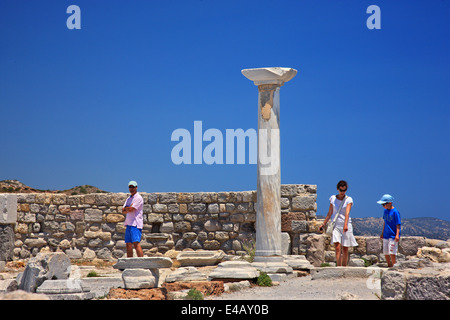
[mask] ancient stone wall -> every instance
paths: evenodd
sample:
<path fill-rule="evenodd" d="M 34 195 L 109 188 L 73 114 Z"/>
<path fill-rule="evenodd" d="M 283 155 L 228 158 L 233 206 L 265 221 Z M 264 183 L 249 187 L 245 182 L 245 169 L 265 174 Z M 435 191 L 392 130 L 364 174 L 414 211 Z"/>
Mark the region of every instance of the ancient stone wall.
<path fill-rule="evenodd" d="M 14 239 L 13 254 L 5 260 L 26 259 L 35 255 L 44 248 L 50 251 L 63 251 L 74 259 L 117 259 L 126 253 L 124 238 L 125 229 L 124 222 L 125 216 L 120 212 L 127 197 L 126 193 L 115 193 L 76 195 L 38 193 L 34 194 L 17 194 L 17 219 L 14 225 Z M 256 205 L 256 191 L 240 191 L 242 192 L 152 193 L 140 193 L 144 200 L 144 217 L 143 238 L 141 244 L 145 254 L 164 253 L 171 249 L 182 250 L 186 248 L 213 250 L 221 249 L 227 253 L 236 254 L 245 253 L 242 244 L 255 238 Z M 313 185 L 281 185 L 281 196 L 282 228 L 287 251 L 292 239 L 296 239 L 301 232 L 310 232 L 316 227 L 316 197 L 317 187 Z"/>

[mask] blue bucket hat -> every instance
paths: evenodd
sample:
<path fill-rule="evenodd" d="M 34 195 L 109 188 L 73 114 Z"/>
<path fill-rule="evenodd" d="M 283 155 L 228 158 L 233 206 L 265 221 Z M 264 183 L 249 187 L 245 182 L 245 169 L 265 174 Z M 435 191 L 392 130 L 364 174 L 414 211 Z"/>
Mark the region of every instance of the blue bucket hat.
<path fill-rule="evenodd" d="M 394 198 L 390 195 L 388 194 L 384 194 L 386 195 L 383 195 L 381 199 L 378 201 L 377 202 L 377 203 L 382 205 L 386 203 L 393 202 Z"/>

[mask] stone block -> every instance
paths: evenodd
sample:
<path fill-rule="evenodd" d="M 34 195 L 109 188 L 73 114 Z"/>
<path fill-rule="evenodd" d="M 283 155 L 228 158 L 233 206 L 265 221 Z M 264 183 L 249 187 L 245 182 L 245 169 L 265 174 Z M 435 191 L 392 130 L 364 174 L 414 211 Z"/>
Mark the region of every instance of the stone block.
<path fill-rule="evenodd" d="M 29 260 L 25 269 L 24 272 L 19 275 L 17 280 L 19 289 L 29 292 L 35 292 L 38 287 L 46 280 L 51 279 L 67 279 L 69 276 L 71 268 L 70 259 L 63 253 L 39 253 L 37 256 Z"/>
<path fill-rule="evenodd" d="M 221 262 L 225 255 L 225 253 L 221 250 L 216 251 L 184 251 L 177 255 L 177 261 L 183 266 L 212 266 L 217 264 Z"/>
<path fill-rule="evenodd" d="M 276 274 L 280 273 L 291 274 L 293 271 L 292 267 L 291 267 L 282 260 L 278 262 L 255 262 L 251 263 L 251 265 L 261 272 L 264 272 L 268 274 Z"/>
<path fill-rule="evenodd" d="M 155 274 L 155 271 L 147 269 L 125 269 L 122 274 L 122 278 L 124 283 L 125 289 L 142 289 L 153 288 L 157 287 L 158 283 L 159 274 Z"/>
<path fill-rule="evenodd" d="M 164 204 L 171 203 L 175 203 L 177 202 L 178 194 L 174 192 L 167 192 L 163 193 L 160 193 L 159 198 L 160 203 Z"/>
<path fill-rule="evenodd" d="M 283 197 L 294 197 L 303 193 L 303 189 L 301 186 L 293 184 L 284 184 L 286 185 L 281 185 L 280 189 L 282 198 Z"/>
<path fill-rule="evenodd" d="M 292 198 L 292 210 L 294 211 L 311 210 L 315 210 L 316 208 L 316 201 L 317 195 L 315 194 L 306 194 L 308 195 L 297 196 Z"/>
<path fill-rule="evenodd" d="M 284 261 L 284 263 L 288 264 L 292 269 L 297 270 L 310 270 L 314 268 L 314 266 L 308 261 L 304 255 L 283 255 Z"/>
<path fill-rule="evenodd" d="M 308 233 L 308 231 L 309 223 L 306 221 L 299 221 L 295 220 L 291 222 L 291 231 L 295 233 Z"/>
<path fill-rule="evenodd" d="M 399 252 L 407 256 L 413 256 L 417 254 L 419 248 L 423 247 L 426 245 L 425 238 L 423 237 L 402 237 L 400 238 L 399 247 Z"/>
<path fill-rule="evenodd" d="M 344 276 L 344 268 L 324 267 L 317 267 L 311 270 L 311 278 L 312 280 L 325 279 L 330 279 L 343 278 Z"/>
<path fill-rule="evenodd" d="M 61 294 L 74 293 L 89 292 L 89 288 L 83 288 L 81 279 L 66 279 L 64 280 L 46 280 L 37 288 L 36 293 L 49 294 Z"/>
<path fill-rule="evenodd" d="M 166 277 L 165 282 L 172 283 L 170 282 L 189 281 L 205 281 L 207 280 L 207 276 L 199 271 L 194 267 L 181 267 L 176 270 L 170 274 Z"/>
<path fill-rule="evenodd" d="M 318 235 L 312 234 L 306 238 L 306 256 L 308 260 L 312 264 L 316 267 L 318 267 L 324 262 L 325 258 L 324 248 L 325 240 L 325 236 L 323 235 Z"/>
<path fill-rule="evenodd" d="M 406 285 L 406 300 L 450 300 L 450 273 L 439 275 L 411 275 L 407 276 Z"/>
<path fill-rule="evenodd" d="M 406 292 L 406 277 L 403 273 L 389 270 L 382 275 L 381 280 L 381 298 L 384 300 L 404 300 Z"/>
<path fill-rule="evenodd" d="M 112 267 L 120 270 L 129 269 L 149 269 L 166 268 L 170 268 L 172 265 L 172 260 L 167 257 L 138 257 L 134 258 L 122 258 L 118 259 L 117 263 Z"/>
<path fill-rule="evenodd" d="M 379 238 L 381 237 L 367 237 L 366 240 L 366 254 L 371 255 L 369 254 L 374 254 L 376 255 L 382 252 L 382 239 Z"/>
<path fill-rule="evenodd" d="M 295 221 L 305 221 L 306 217 L 305 213 L 301 212 L 290 212 L 282 214 L 281 215 L 281 227 L 282 231 L 287 232 L 292 231 L 292 222 Z"/>
<path fill-rule="evenodd" d="M 202 203 L 189 203 L 187 208 L 189 213 L 206 213 L 207 209 L 207 208 L 206 204 Z"/>
<path fill-rule="evenodd" d="M 209 274 L 209 280 L 216 279 L 241 279 L 248 280 L 256 278 L 259 276 L 259 271 L 255 268 L 248 262 L 242 261 L 227 261 L 219 264 L 218 267 Z"/>
<path fill-rule="evenodd" d="M 218 220 L 216 219 L 209 219 L 211 220 L 207 220 L 204 225 L 205 230 L 211 232 L 216 231 L 221 229 L 221 226 Z"/>
<path fill-rule="evenodd" d="M 291 238 L 288 232 L 282 232 L 281 235 L 281 247 L 282 255 L 288 255 L 292 252 Z"/>
<path fill-rule="evenodd" d="M 18 287 L 16 279 L 7 279 L 5 280 L 0 280 L 0 294 L 14 291 L 18 289 Z M 1 260 L 0 263 L 2 262 Z"/>
<path fill-rule="evenodd" d="M 7 261 L 12 260 L 14 249 L 15 236 L 14 231 L 13 225 L 9 224 L 10 225 L 1 225 L 0 223 L 0 261 Z M 28 228 L 25 228 L 27 233 L 28 232 Z"/>
<path fill-rule="evenodd" d="M 13 194 L 0 194 L 0 224 L 15 224 L 17 220 L 17 195 Z"/>
<path fill-rule="evenodd" d="M 102 210 L 89 208 L 85 210 L 85 221 L 88 222 L 102 222 L 103 215 Z"/>
<path fill-rule="evenodd" d="M 81 279 L 83 288 L 87 288 L 92 293 L 93 293 L 95 298 L 102 297 L 106 296 L 112 288 L 117 288 L 125 286 L 122 279 L 119 274 L 119 277 L 113 276 L 115 277 L 97 277 L 83 278 Z"/>
<path fill-rule="evenodd" d="M 108 214 L 106 217 L 106 221 L 110 223 L 116 223 L 125 221 L 125 215 L 123 214 L 116 214 L 112 213 L 114 214 Z"/>
<path fill-rule="evenodd" d="M 157 213 L 168 213 L 168 208 L 166 204 L 153 204 L 152 207 L 154 212 Z"/>
<path fill-rule="evenodd" d="M 174 227 L 173 222 L 163 222 L 160 227 L 160 232 L 165 233 L 170 233 L 174 232 Z"/>

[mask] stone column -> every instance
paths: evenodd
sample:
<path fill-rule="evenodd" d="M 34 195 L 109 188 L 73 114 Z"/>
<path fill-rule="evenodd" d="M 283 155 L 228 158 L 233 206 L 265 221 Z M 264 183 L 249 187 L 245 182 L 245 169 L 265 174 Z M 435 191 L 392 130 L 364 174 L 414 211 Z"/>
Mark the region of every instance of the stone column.
<path fill-rule="evenodd" d="M 280 88 L 286 82 L 292 79 L 296 75 L 297 70 L 290 68 L 271 67 L 271 68 L 245 69 L 241 71 L 243 75 L 254 82 L 258 87 L 259 94 L 258 105 L 258 147 L 257 170 L 256 247 L 255 262 L 282 262 L 281 251 L 281 207 L 280 203 L 281 199 L 280 158 L 280 130 L 279 126 L 280 108 Z"/>

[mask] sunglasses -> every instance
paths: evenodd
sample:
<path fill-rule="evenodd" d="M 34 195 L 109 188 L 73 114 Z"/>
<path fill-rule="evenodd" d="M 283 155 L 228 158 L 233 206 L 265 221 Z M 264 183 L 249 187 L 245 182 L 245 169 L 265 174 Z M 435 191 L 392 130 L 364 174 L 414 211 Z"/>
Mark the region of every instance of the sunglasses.
<path fill-rule="evenodd" d="M 347 190 L 348 189 L 341 190 L 343 189 L 338 189 L 340 193 L 341 192 L 346 192 Z"/>
<path fill-rule="evenodd" d="M 130 184 L 129 188 L 137 188 L 135 186 L 131 186 Z"/>

